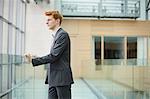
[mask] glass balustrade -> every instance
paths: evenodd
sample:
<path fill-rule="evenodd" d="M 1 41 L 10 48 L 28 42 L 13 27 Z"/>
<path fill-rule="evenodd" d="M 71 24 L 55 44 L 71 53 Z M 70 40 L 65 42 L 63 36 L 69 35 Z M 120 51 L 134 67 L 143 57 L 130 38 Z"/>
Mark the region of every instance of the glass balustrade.
<path fill-rule="evenodd" d="M 33 73 L 34 73 L 32 68 L 33 67 L 29 65 L 31 64 L 27 64 L 25 61 L 24 57 L 19 55 L 13 55 L 1 54 L 0 57 L 1 57 L 0 60 L 0 99 L 1 99 L 2 96 L 9 93 L 15 88 L 18 86 L 19 86 L 26 82 L 33 77 Z M 5 97 L 7 98 L 3 97 L 2 99 L 12 99 L 7 97 Z"/>
<path fill-rule="evenodd" d="M 57 6 L 56 7 L 56 8 L 61 10 L 62 14 L 66 17 L 90 17 L 107 18 L 138 18 L 140 15 L 140 1 L 138 0 L 96 0 L 92 1 L 82 0 L 78 1 L 66 0 L 60 0 L 56 1 L 55 1 Z"/>
<path fill-rule="evenodd" d="M 94 90 L 99 97 L 102 97 L 99 99 L 150 99 L 150 66 L 149 62 L 145 59 L 130 59 L 126 60 L 122 59 L 105 59 L 103 60 L 83 60 L 82 63 L 82 72 L 81 72 L 83 80 Z"/>

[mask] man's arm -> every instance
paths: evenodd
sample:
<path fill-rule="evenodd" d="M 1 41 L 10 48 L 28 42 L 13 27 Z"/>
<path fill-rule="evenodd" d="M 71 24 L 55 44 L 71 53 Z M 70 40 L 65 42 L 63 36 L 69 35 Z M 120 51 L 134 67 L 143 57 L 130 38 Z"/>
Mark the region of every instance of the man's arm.
<path fill-rule="evenodd" d="M 35 66 L 44 64 L 56 62 L 55 61 L 60 58 L 61 55 L 65 49 L 67 44 L 68 44 L 69 38 L 67 33 L 62 33 L 55 42 L 53 47 L 52 48 L 51 53 L 45 56 L 32 59 L 32 63 L 34 67 Z"/>

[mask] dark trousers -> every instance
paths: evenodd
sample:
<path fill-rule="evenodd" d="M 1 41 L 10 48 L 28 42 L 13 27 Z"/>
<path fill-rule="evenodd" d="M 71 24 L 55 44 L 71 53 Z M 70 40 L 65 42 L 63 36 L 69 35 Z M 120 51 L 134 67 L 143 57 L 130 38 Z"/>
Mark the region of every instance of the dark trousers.
<path fill-rule="evenodd" d="M 71 99 L 71 85 L 68 85 L 64 86 L 59 86 L 53 87 L 49 87 L 48 94 L 48 99 Z"/>

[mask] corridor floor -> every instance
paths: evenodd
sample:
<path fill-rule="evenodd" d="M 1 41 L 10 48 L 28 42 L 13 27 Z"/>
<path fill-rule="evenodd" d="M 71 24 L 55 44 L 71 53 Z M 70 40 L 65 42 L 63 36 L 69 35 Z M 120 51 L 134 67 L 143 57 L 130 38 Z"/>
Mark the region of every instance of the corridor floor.
<path fill-rule="evenodd" d="M 18 88 L 11 93 L 11 95 L 7 96 L 6 96 L 3 98 L 1 99 L 47 99 L 48 93 L 48 85 L 46 85 L 44 84 L 44 80 L 30 80 L 30 81 L 25 84 L 26 85 L 21 86 L 21 88 Z M 72 99 L 97 99 L 97 98 L 93 93 L 81 79 L 76 79 L 74 84 L 72 86 Z M 8 98 L 8 97 L 12 97 L 13 98 Z"/>
<path fill-rule="evenodd" d="M 122 85 L 121 85 L 109 80 L 87 79 L 75 79 L 75 83 L 72 86 L 72 99 L 150 99 L 149 94 L 146 93 L 141 91 L 133 91 L 133 90 Z M 39 80 L 35 79 L 37 80 L 30 80 L 23 85 L 18 88 L 17 88 L 13 91 L 7 95 L 1 98 L 0 99 L 47 99 L 48 95 L 48 85 L 46 85 L 44 84 L 44 80 Z"/>

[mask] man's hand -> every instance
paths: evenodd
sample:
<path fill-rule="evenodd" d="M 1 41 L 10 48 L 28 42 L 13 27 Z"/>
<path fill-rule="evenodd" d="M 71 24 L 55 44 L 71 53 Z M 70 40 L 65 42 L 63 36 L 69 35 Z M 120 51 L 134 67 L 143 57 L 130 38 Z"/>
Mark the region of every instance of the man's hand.
<path fill-rule="evenodd" d="M 32 61 L 32 55 L 30 54 L 25 54 L 25 58 L 26 58 L 28 63 L 31 63 Z"/>

